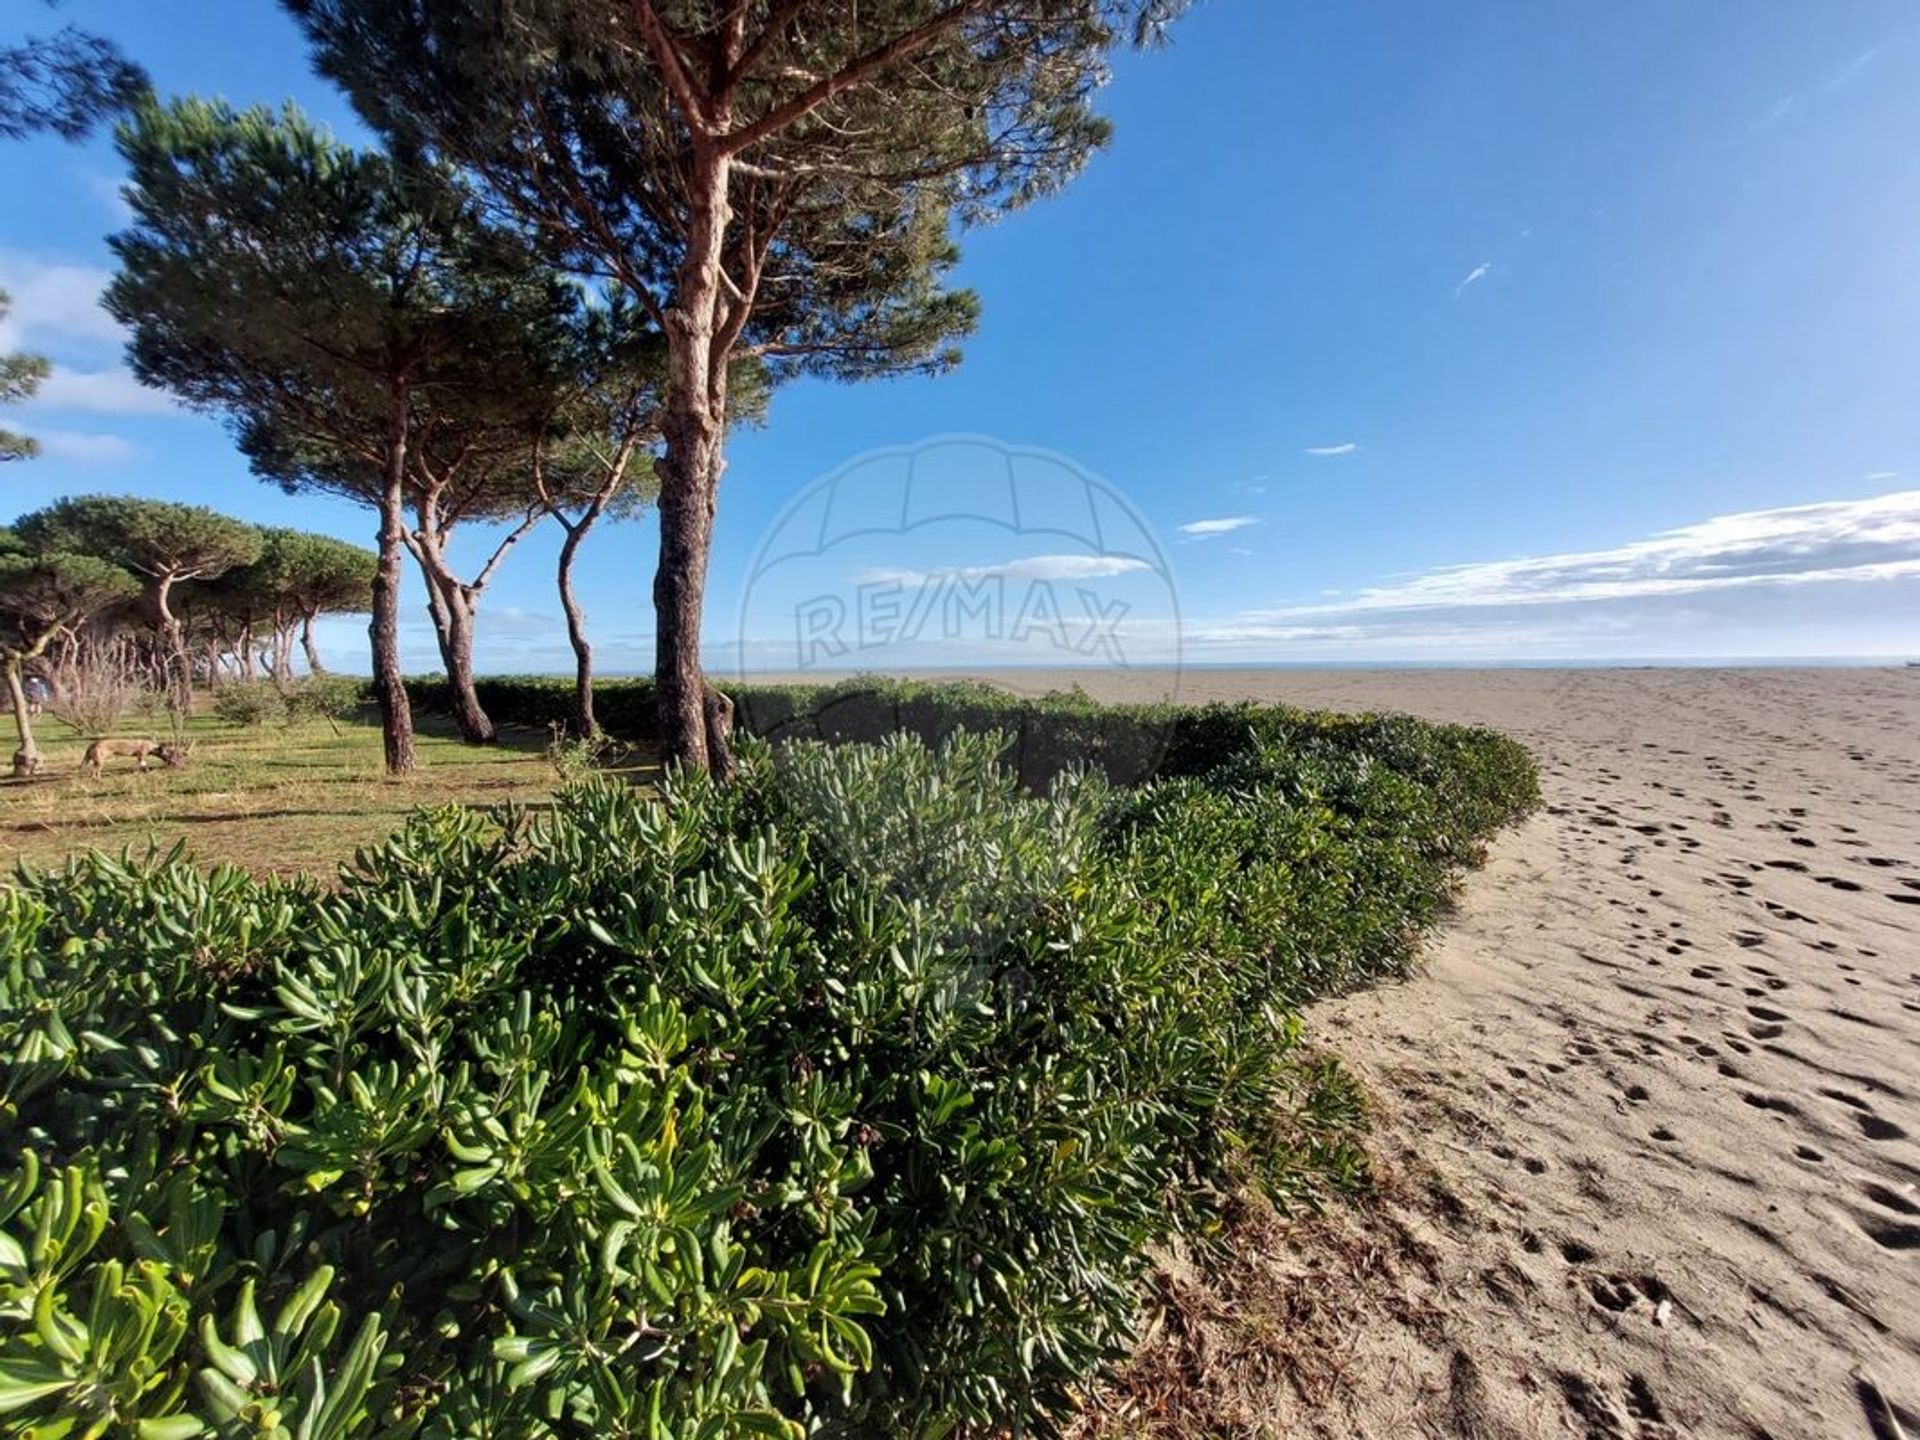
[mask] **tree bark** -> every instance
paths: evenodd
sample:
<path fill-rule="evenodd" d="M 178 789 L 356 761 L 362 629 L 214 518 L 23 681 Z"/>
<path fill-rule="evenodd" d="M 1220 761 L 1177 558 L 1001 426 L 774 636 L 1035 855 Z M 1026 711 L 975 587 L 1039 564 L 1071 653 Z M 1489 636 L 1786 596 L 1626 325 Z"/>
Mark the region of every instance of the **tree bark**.
<path fill-rule="evenodd" d="M 192 669 L 186 646 L 184 627 L 171 608 L 170 599 L 175 576 L 164 573 L 154 577 L 152 595 L 164 656 L 165 671 L 174 708 L 181 717 L 190 716 L 192 700 Z"/>
<path fill-rule="evenodd" d="M 426 578 L 429 591 L 435 598 L 434 613 L 442 655 L 447 668 L 451 715 L 466 744 L 493 744 L 497 730 L 478 698 L 473 671 L 475 607 L 464 585 L 428 571 Z"/>
<path fill-rule="evenodd" d="M 313 627 L 316 616 L 312 613 L 308 613 L 303 616 L 300 634 L 300 640 L 309 669 L 309 676 L 322 676 L 328 673 L 320 657 L 313 633 Z"/>
<path fill-rule="evenodd" d="M 715 385 L 715 345 L 723 296 L 721 270 L 728 213 L 729 156 L 711 144 L 697 144 L 689 195 L 688 248 L 678 274 L 673 304 L 666 311 L 669 377 L 663 424 L 664 453 L 660 467 L 660 557 L 653 588 L 656 615 L 656 681 L 663 758 L 700 769 L 727 768 L 727 738 L 709 719 L 707 689 L 700 657 L 700 629 L 724 428 L 724 392 Z"/>
<path fill-rule="evenodd" d="M 22 678 L 22 658 L 10 653 L 4 658 L 5 681 L 15 718 L 18 746 L 12 757 L 12 767 L 14 778 L 26 778 L 38 773 L 42 763 L 31 728 L 28 702 Z"/>
<path fill-rule="evenodd" d="M 496 738 L 496 728 L 479 700 L 473 673 L 473 648 L 478 601 L 501 563 L 518 541 L 533 528 L 542 512 L 534 508 L 503 540 L 472 583 L 464 582 L 452 569 L 446 558 L 445 545 L 452 526 L 443 525 L 432 493 L 419 499 L 418 527 L 410 537 L 410 547 L 421 568 L 429 593 L 429 608 L 449 681 L 449 697 L 454 720 L 467 744 L 491 744 Z"/>
<path fill-rule="evenodd" d="M 428 607 L 447 678 L 450 713 L 465 743 L 480 745 L 493 743 L 497 730 L 479 700 L 472 671 L 472 658 L 475 608 L 466 588 L 444 564 L 432 542 L 425 539 L 422 531 L 415 531 L 413 548 L 428 592 Z"/>
<path fill-rule="evenodd" d="M 370 640 L 372 644 L 375 694 L 381 711 L 386 767 L 389 775 L 408 775 L 416 765 L 412 717 L 399 656 L 398 633 L 401 576 L 406 539 L 404 483 L 408 426 L 407 403 L 403 390 L 396 395 L 389 428 L 388 450 L 380 508 L 377 566 L 371 600 Z"/>
<path fill-rule="evenodd" d="M 567 528 L 558 563 L 558 590 L 567 625 L 569 641 L 576 657 L 575 701 L 572 728 L 575 738 L 589 739 L 597 733 L 597 723 L 594 711 L 592 649 L 585 627 L 585 616 L 573 588 L 572 571 L 576 553 L 590 526 L 590 519 Z"/>
<path fill-rule="evenodd" d="M 271 649 L 272 661 L 271 677 L 277 689 L 284 695 L 291 692 L 294 679 L 292 664 L 293 631 L 290 624 L 276 618 Z"/>

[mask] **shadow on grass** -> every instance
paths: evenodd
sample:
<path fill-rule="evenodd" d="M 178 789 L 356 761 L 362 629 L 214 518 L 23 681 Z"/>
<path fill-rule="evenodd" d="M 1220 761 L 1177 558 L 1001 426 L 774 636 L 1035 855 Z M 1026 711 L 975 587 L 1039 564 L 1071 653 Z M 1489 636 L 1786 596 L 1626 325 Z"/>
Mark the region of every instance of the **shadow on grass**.
<path fill-rule="evenodd" d="M 463 803 L 485 811 L 508 804 L 536 816 L 552 810 L 551 794 L 572 779 L 571 750 L 555 748 L 545 731 L 521 726 L 502 726 L 493 745 L 469 747 L 446 717 L 422 715 L 417 726 L 419 768 L 409 777 L 386 776 L 378 724 L 236 727 L 198 716 L 190 727 L 197 746 L 183 770 L 112 768 L 96 780 L 78 766 L 86 736 L 55 734 L 47 748 L 47 771 L 18 781 L 0 774 L 0 852 L 34 868 L 53 866 L 91 850 L 141 849 L 189 838 L 201 863 L 233 862 L 262 874 L 302 870 L 319 875 L 363 846 L 383 841 L 419 810 Z M 664 770 L 649 747 L 616 745 L 599 754 L 599 775 L 643 791 L 656 789 Z"/>

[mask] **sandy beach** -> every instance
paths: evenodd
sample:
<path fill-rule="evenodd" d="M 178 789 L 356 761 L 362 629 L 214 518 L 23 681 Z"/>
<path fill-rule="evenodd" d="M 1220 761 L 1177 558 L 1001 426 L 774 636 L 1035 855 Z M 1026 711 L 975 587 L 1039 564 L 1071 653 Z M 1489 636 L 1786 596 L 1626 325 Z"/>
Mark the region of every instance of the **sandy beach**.
<path fill-rule="evenodd" d="M 1215 1422 L 1235 1434 L 1819 1437 L 1920 1435 L 1920 698 L 1920 670 L 1593 670 L 1195 671 L 1181 677 L 1181 699 L 1256 698 L 1343 709 L 1386 709 L 1502 727 L 1533 746 L 1543 768 L 1545 809 L 1498 843 L 1416 980 L 1317 1007 L 1312 1030 L 1363 1073 L 1378 1102 L 1389 1199 L 1370 1213 L 1303 1229 L 1260 1286 L 1186 1276 L 1187 1347 L 1254 1347 L 1268 1317 L 1299 1331 L 1266 1389 L 1222 1380 Z M 1022 691 L 1076 681 L 1105 699 L 1152 692 L 1154 676 L 999 674 Z"/>

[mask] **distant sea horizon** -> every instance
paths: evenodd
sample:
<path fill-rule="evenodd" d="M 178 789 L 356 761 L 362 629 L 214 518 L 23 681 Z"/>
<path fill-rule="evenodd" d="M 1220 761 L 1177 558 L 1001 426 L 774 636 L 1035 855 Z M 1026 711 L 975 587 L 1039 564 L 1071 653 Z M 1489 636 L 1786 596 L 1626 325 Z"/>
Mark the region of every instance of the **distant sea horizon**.
<path fill-rule="evenodd" d="M 1636 669 L 1712 669 L 1903 668 L 1920 659 L 1918 650 L 1912 654 L 1877 656 L 1595 657 L 1591 658 L 1438 660 L 1420 659 L 1207 661 L 1170 665 L 964 664 L 873 666 L 802 671 L 792 668 L 713 669 L 709 674 L 778 677 L 790 681 L 803 675 L 835 680 L 863 674 L 956 676 L 1014 672 L 1071 672 L 1102 673 L 1116 670 L 1139 673 L 1169 671 L 1363 670 Z M 614 679 L 645 678 L 653 673 L 650 669 L 596 668 L 596 678 Z M 510 671 L 488 670 L 481 674 L 513 674 L 544 678 L 571 678 L 571 669 Z"/>

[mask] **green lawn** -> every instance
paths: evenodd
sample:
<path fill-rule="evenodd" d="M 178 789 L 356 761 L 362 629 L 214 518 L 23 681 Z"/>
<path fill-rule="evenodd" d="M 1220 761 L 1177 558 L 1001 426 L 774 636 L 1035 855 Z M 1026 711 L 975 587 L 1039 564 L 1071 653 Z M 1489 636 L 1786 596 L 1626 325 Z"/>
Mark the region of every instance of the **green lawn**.
<path fill-rule="evenodd" d="M 15 862 L 45 868 L 90 849 L 166 847 L 184 838 L 193 854 L 204 862 L 232 861 L 260 874 L 310 871 L 327 876 L 359 846 L 385 838 L 415 808 L 452 802 L 545 804 L 559 780 L 544 733 L 503 727 L 498 745 L 467 747 L 440 716 L 418 717 L 418 773 L 400 781 L 385 777 L 378 726 L 348 722 L 336 733 L 324 720 L 243 728 L 202 714 L 188 725 L 193 747 L 185 768 L 138 771 L 128 758 L 111 761 L 98 781 L 82 773 L 80 762 L 88 741 L 49 715 L 36 721 L 36 737 L 46 758 L 46 773 L 30 781 L 0 780 L 0 873 L 10 872 Z M 165 724 L 123 727 L 117 734 L 167 738 Z M 652 775 L 651 761 L 631 756 L 621 766 L 638 780 Z M 12 716 L 0 716 L 8 734 L 11 751 Z"/>

